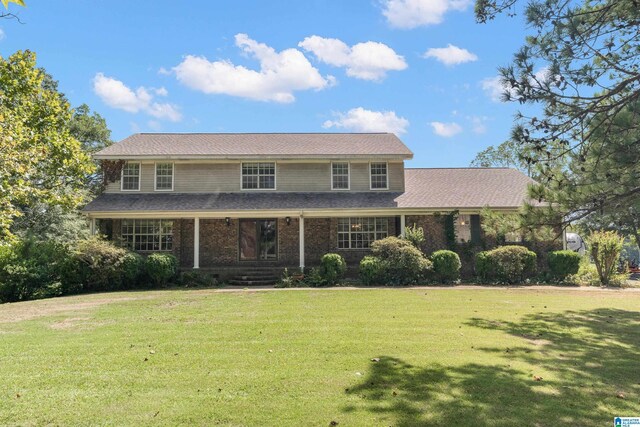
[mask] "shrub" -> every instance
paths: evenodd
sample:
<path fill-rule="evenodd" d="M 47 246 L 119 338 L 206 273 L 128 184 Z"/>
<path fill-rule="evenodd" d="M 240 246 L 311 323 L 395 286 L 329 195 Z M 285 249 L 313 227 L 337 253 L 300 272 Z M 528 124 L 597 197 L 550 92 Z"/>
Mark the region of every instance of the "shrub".
<path fill-rule="evenodd" d="M 145 263 L 145 269 L 147 274 L 154 284 L 158 286 L 166 285 L 170 280 L 176 276 L 178 267 L 178 263 L 176 257 L 170 254 L 157 253 L 153 253 L 146 258 Z"/>
<path fill-rule="evenodd" d="M 325 282 L 318 268 L 311 268 L 307 274 L 304 277 L 302 281 L 299 281 L 300 285 L 312 287 L 320 287 L 325 285 Z"/>
<path fill-rule="evenodd" d="M 433 265 L 434 274 L 436 279 L 437 280 L 443 283 L 449 283 L 458 280 L 460 276 L 461 262 L 457 253 L 449 250 L 440 250 L 433 253 L 430 258 Z"/>
<path fill-rule="evenodd" d="M 218 280 L 214 277 L 212 275 L 195 270 L 191 271 L 187 271 L 180 274 L 179 282 L 182 286 L 191 288 L 192 287 L 210 287 L 218 285 Z"/>
<path fill-rule="evenodd" d="M 563 280 L 568 276 L 577 274 L 579 270 L 582 256 L 576 252 L 568 250 L 564 250 L 560 251 L 553 251 L 548 254 L 548 263 L 550 270 L 550 272 L 555 279 Z"/>
<path fill-rule="evenodd" d="M 365 285 L 373 285 L 381 283 L 381 274 L 382 264 L 379 258 L 374 256 L 366 256 L 360 261 L 359 268 L 359 273 L 360 281 Z"/>
<path fill-rule="evenodd" d="M 289 272 L 288 268 L 285 268 L 282 273 L 280 279 L 275 285 L 276 288 L 291 288 L 297 286 L 299 281 L 292 275 Z"/>
<path fill-rule="evenodd" d="M 482 281 L 504 283 L 514 283 L 521 282 L 535 274 L 537 257 L 535 253 L 522 246 L 514 246 L 504 246 L 488 251 L 481 252 L 476 255 L 476 265 L 475 263 L 476 274 Z"/>
<path fill-rule="evenodd" d="M 623 238 L 617 233 L 613 231 L 597 231 L 591 233 L 587 241 L 589 242 L 592 257 L 597 270 L 601 285 L 610 285 L 610 279 L 615 274 L 623 245 Z"/>
<path fill-rule="evenodd" d="M 75 250 L 77 259 L 79 263 L 85 290 L 90 291 L 110 291 L 123 289 L 128 286 L 134 287 L 140 274 L 141 261 L 137 255 L 131 253 L 125 249 L 117 246 L 110 242 L 96 238 L 92 238 L 77 242 Z"/>
<path fill-rule="evenodd" d="M 421 250 L 426 240 L 424 234 L 424 229 L 421 227 L 417 227 L 415 223 L 410 227 L 405 227 L 405 234 L 404 238 L 417 248 Z"/>
<path fill-rule="evenodd" d="M 396 237 L 389 237 L 373 242 L 371 246 L 373 256 L 379 259 L 381 264 L 380 275 L 380 280 L 390 285 L 406 285 L 415 284 L 423 280 L 428 273 L 432 268 L 431 262 L 425 257 L 423 253 L 406 240 L 400 239 Z"/>
<path fill-rule="evenodd" d="M 40 242 L 28 239 L 20 241 L 11 246 L 3 246 L 0 252 L 0 302 L 18 301 L 59 295 L 78 291 L 81 287 L 76 265 L 72 254 L 67 246 L 54 242 Z"/>
<path fill-rule="evenodd" d="M 344 275 L 346 271 L 346 263 L 344 259 L 340 254 L 329 253 L 322 256 L 320 266 L 318 271 L 325 285 L 329 285 L 329 286 L 337 284 Z"/>
<path fill-rule="evenodd" d="M 128 289 L 133 288 L 140 284 L 144 270 L 144 258 L 140 255 L 134 252 L 129 252 L 124 255 L 122 262 L 122 280 L 124 287 Z"/>

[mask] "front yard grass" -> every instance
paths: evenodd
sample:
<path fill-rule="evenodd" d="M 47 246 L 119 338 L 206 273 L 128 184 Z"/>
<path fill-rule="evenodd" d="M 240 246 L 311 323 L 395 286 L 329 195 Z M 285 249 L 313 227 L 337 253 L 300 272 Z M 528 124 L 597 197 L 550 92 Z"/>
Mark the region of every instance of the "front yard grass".
<path fill-rule="evenodd" d="M 612 425 L 614 416 L 640 416 L 640 291 L 497 289 L 418 289 L 306 290 L 219 292 L 212 290 L 177 290 L 97 294 L 0 305 L 0 425 L 174 425 L 329 426 L 333 422 L 340 426 L 553 426 L 564 425 L 595 426 Z"/>

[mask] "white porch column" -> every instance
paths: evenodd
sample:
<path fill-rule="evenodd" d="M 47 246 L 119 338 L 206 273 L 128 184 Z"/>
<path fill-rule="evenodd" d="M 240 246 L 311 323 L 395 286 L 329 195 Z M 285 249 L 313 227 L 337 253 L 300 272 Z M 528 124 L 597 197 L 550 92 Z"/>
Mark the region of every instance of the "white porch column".
<path fill-rule="evenodd" d="M 90 233 L 92 236 L 96 234 L 96 220 L 95 218 L 91 218 L 90 221 Z"/>
<path fill-rule="evenodd" d="M 300 267 L 301 271 L 303 270 L 305 266 L 304 239 L 304 217 L 300 214 L 299 221 L 299 253 Z"/>
<path fill-rule="evenodd" d="M 404 238 L 405 237 L 406 219 L 405 215 L 403 213 L 400 217 L 400 223 L 401 231 L 400 235 Z"/>
<path fill-rule="evenodd" d="M 200 246 L 199 242 L 200 232 L 200 217 L 195 217 L 194 220 L 194 264 L 193 268 L 198 270 L 199 266 L 199 246 Z"/>

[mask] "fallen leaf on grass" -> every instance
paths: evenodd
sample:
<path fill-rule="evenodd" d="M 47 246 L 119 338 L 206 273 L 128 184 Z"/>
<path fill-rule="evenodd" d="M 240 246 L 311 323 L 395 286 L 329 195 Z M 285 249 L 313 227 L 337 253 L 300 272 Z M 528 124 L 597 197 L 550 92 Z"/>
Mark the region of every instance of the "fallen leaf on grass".
<path fill-rule="evenodd" d="M 625 399 L 625 394 L 621 392 L 618 392 L 616 396 L 617 398 L 621 399 Z"/>
<path fill-rule="evenodd" d="M 535 381 L 542 381 L 543 379 L 543 377 L 535 375 L 533 377 Z"/>
<path fill-rule="evenodd" d="M 379 362 L 380 360 L 380 358 L 372 358 L 371 361 L 374 362 Z"/>

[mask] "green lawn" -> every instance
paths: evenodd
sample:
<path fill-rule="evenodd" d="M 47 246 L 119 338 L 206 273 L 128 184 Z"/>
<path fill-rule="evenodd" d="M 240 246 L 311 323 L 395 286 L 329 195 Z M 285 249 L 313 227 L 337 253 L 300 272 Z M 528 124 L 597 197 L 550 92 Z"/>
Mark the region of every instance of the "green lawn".
<path fill-rule="evenodd" d="M 640 416 L 640 291 L 612 291 L 495 289 L 294 290 L 220 293 L 213 290 L 175 290 L 100 294 L 0 305 L 0 425 L 220 425 L 329 426 L 334 420 L 340 426 L 436 425 L 451 426 L 609 426 L 615 416 Z"/>

